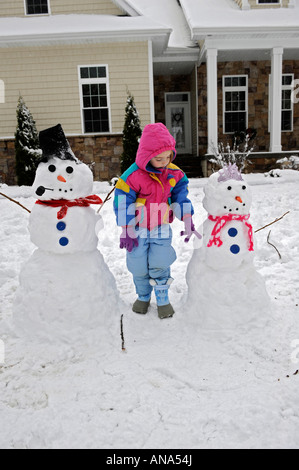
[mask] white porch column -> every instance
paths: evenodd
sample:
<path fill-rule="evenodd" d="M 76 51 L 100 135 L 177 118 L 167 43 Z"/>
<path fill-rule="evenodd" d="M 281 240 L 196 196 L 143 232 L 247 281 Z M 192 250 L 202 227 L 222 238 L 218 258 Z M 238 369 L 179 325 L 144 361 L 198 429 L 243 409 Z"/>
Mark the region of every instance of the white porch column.
<path fill-rule="evenodd" d="M 217 75 L 217 59 L 218 53 L 217 49 L 207 49 L 206 53 L 207 61 L 207 103 L 208 111 L 207 109 L 208 119 L 208 154 L 213 154 L 213 148 L 218 146 L 218 98 Z"/>
<path fill-rule="evenodd" d="M 150 102 L 150 115 L 151 123 L 155 123 L 155 112 L 154 91 L 154 82 L 153 61 L 153 47 L 152 42 L 150 39 L 148 42 L 148 56 L 149 76 L 149 82 Z"/>
<path fill-rule="evenodd" d="M 282 75 L 283 53 L 283 48 L 278 47 L 272 49 L 271 60 L 271 80 L 272 84 L 270 96 L 271 113 L 270 116 L 270 152 L 281 152 L 282 148 L 281 143 L 281 135 L 282 113 Z"/>

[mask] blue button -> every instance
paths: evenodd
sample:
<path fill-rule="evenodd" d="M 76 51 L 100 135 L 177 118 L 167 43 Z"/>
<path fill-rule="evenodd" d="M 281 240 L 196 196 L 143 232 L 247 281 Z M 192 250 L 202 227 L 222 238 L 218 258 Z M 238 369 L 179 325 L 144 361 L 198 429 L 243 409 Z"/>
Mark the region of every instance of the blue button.
<path fill-rule="evenodd" d="M 61 246 L 65 246 L 68 245 L 69 241 L 66 237 L 61 237 L 63 238 L 60 238 L 59 242 Z"/>
<path fill-rule="evenodd" d="M 232 237 L 236 237 L 238 233 L 238 230 L 235 228 L 230 228 L 228 232 L 229 236 Z"/>
<path fill-rule="evenodd" d="M 60 231 L 64 231 L 66 227 L 66 226 L 65 222 L 58 222 L 56 227 L 58 227 L 56 228 Z"/>
<path fill-rule="evenodd" d="M 240 247 L 237 245 L 233 245 L 230 247 L 230 251 L 234 254 L 238 254 L 240 251 Z"/>

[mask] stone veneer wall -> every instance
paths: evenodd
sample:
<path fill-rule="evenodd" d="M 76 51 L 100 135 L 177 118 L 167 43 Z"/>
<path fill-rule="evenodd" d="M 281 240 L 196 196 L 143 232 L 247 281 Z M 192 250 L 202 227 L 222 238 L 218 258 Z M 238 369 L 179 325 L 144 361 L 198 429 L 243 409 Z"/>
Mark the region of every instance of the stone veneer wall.
<path fill-rule="evenodd" d="M 96 181 L 109 180 L 113 177 L 120 175 L 120 158 L 123 150 L 122 139 L 122 135 L 111 135 L 107 136 L 82 136 L 68 137 L 72 149 L 78 158 L 91 167 Z M 6 140 L 0 140 L 0 182 L 10 185 L 16 185 L 17 181 L 15 173 L 15 151 L 13 138 Z"/>
<path fill-rule="evenodd" d="M 257 132 L 256 145 L 254 150 L 257 152 L 268 152 L 270 147 L 270 134 L 268 130 L 269 85 L 269 76 L 271 72 L 271 61 L 253 61 L 251 62 L 238 62 L 218 63 L 218 108 L 219 142 L 232 143 L 232 135 L 228 134 L 223 134 L 223 104 L 222 81 L 223 75 L 248 75 L 248 127 L 256 128 Z M 207 81 L 206 64 L 202 64 L 198 69 L 198 87 L 199 109 L 199 151 L 202 156 L 206 153 L 208 144 L 207 139 Z M 284 151 L 299 150 L 299 104 L 294 104 L 294 109 L 293 132 L 282 132 L 282 147 Z M 299 61 L 283 61 L 283 73 L 294 73 L 294 79 L 299 79 Z"/>
<path fill-rule="evenodd" d="M 15 151 L 14 142 L 13 138 L 8 140 L 0 140 L 0 183 L 5 183 L 9 185 L 15 185 L 17 181 L 15 173 Z"/>
<path fill-rule="evenodd" d="M 93 163 L 92 168 L 94 175 L 94 179 L 97 181 L 106 181 L 116 176 L 120 176 L 120 158 L 123 151 L 122 135 L 110 135 L 108 136 L 90 136 L 68 137 L 71 146 L 77 158 L 89 165 Z"/>

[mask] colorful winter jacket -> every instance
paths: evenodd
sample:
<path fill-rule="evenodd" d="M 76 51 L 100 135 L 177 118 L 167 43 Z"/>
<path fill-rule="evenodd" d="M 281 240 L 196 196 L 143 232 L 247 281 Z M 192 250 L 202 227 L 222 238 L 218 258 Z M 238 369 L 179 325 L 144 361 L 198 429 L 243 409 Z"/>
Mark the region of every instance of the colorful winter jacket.
<path fill-rule="evenodd" d="M 165 151 L 173 150 L 174 159 L 176 154 L 175 147 L 176 142 L 162 123 L 146 125 L 142 135 L 135 162 L 120 178 L 116 186 L 114 204 L 115 211 L 118 225 L 123 226 L 131 225 L 145 227 L 151 230 L 160 225 L 172 222 L 175 216 L 182 220 L 187 215 L 193 215 L 194 211 L 188 196 L 188 180 L 184 172 L 171 162 L 165 169 L 156 169 L 149 163 L 152 158 Z"/>

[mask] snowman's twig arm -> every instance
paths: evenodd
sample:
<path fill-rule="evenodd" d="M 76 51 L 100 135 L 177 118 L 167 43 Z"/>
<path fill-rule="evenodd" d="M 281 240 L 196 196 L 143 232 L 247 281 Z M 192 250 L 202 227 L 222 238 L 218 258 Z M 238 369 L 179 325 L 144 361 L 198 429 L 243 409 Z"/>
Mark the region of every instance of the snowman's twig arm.
<path fill-rule="evenodd" d="M 111 197 L 110 197 L 115 190 L 115 186 L 107 195 L 105 199 L 100 207 L 97 212 L 98 214 L 101 211 L 104 205 L 107 201 L 111 199 Z"/>
<path fill-rule="evenodd" d="M 279 221 L 288 214 L 291 212 L 289 211 L 287 212 L 279 218 L 278 218 L 272 222 L 257 230 L 254 232 L 256 233 L 266 228 L 275 223 Z"/>
<path fill-rule="evenodd" d="M 4 194 L 5 193 L 0 192 L 0 196 L 1 195 L 13 202 L 18 205 L 24 209 L 28 212 L 31 213 L 31 211 L 27 208 L 21 204 L 17 201 Z"/>

